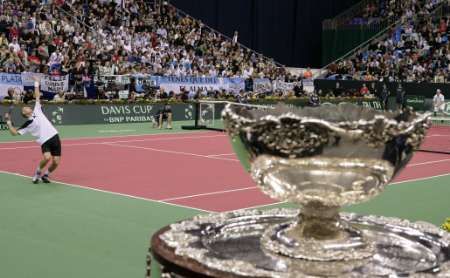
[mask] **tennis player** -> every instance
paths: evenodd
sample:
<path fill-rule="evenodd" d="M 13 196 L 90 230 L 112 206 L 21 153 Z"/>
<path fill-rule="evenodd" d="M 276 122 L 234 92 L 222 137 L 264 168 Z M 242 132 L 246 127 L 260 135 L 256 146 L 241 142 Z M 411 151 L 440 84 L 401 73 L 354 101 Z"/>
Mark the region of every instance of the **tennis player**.
<path fill-rule="evenodd" d="M 58 132 L 55 128 L 43 113 L 40 101 L 39 81 L 35 81 L 34 88 L 35 86 L 35 101 L 36 101 L 34 109 L 28 106 L 22 107 L 22 116 L 27 120 L 21 127 L 16 129 L 12 124 L 9 113 L 5 115 L 7 125 L 12 136 L 30 134 L 38 139 L 37 141 L 41 146 L 43 156 L 32 180 L 35 185 L 41 181 L 45 183 L 50 183 L 49 174 L 55 171 L 60 162 L 61 156 L 61 144 Z M 47 170 L 44 172 L 48 164 L 49 165 Z"/>
<path fill-rule="evenodd" d="M 437 89 L 436 93 L 433 98 L 434 114 L 436 116 L 438 112 L 444 112 L 445 106 L 445 98 L 440 89 Z"/>

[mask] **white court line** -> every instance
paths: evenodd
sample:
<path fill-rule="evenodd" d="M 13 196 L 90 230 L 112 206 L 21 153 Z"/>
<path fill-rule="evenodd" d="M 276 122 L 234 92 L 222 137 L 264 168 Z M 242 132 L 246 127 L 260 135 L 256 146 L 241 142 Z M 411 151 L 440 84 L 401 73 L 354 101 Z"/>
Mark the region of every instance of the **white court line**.
<path fill-rule="evenodd" d="M 411 182 L 423 181 L 427 180 L 441 177 L 450 176 L 450 172 L 449 174 L 444 174 L 427 177 L 414 179 L 411 179 L 397 182 L 389 183 L 388 186 Z M 226 212 L 230 212 L 244 210 L 258 209 L 262 209 L 265 207 L 280 205 L 282 204 L 288 203 L 290 203 L 286 201 L 279 201 L 281 202 L 276 202 L 269 204 L 263 205 L 259 205 L 248 207 L 243 208 L 235 210 L 226 211 Z"/>
<path fill-rule="evenodd" d="M 425 140 L 427 137 L 450 137 L 450 133 L 449 135 L 441 134 L 435 134 L 431 135 L 426 136 Z"/>
<path fill-rule="evenodd" d="M 94 191 L 124 197 L 140 200 L 153 202 L 172 206 L 177 207 L 188 209 L 200 211 L 208 213 L 213 212 L 211 211 L 210 211 L 183 205 L 168 203 L 162 200 L 158 200 L 147 198 L 126 194 L 110 191 L 94 188 L 86 186 L 72 184 L 54 180 L 52 180 L 52 183 L 81 189 Z M 5 171 L 0 170 L 0 173 L 12 175 L 29 179 L 33 178 L 32 177 L 24 175 L 17 173 Z"/>
<path fill-rule="evenodd" d="M 207 155 L 210 157 L 215 157 L 224 156 L 228 156 L 235 155 L 235 153 L 228 153 L 226 154 L 221 154 Z"/>
<path fill-rule="evenodd" d="M 450 159 L 445 159 L 441 160 L 429 161 L 418 163 L 410 164 L 406 166 L 406 168 L 420 166 L 424 165 L 435 164 L 443 162 L 450 162 Z"/>
<path fill-rule="evenodd" d="M 280 202 L 276 202 L 264 205 L 257 205 L 249 207 L 247 207 L 240 209 L 228 211 L 227 212 L 235 211 L 248 210 L 257 209 L 261 209 L 265 207 L 274 206 L 289 203 L 286 201 L 278 201 Z"/>
<path fill-rule="evenodd" d="M 114 133 L 129 132 L 136 132 L 136 130 L 132 130 L 131 129 L 127 130 L 98 130 L 98 133 Z"/>
<path fill-rule="evenodd" d="M 192 195 L 183 196 L 170 198 L 160 200 L 166 202 L 178 200 L 189 199 L 199 197 L 215 195 L 230 193 L 244 191 L 257 189 L 260 187 L 254 186 L 250 187 L 248 187 L 236 189 L 222 191 L 218 191 L 214 192 L 204 193 Z"/>
<path fill-rule="evenodd" d="M 139 137 L 151 136 L 168 135 L 178 135 L 195 134 L 214 133 L 210 131 L 205 131 L 187 132 L 181 131 L 179 132 L 167 132 L 161 133 L 147 134 L 125 135 L 110 136 L 88 137 L 82 137 L 78 138 L 76 137 L 72 137 L 62 138 L 63 141 L 70 140 L 81 140 L 102 139 L 118 138 Z M 0 144 L 7 144 L 26 143 L 33 143 L 37 141 L 31 140 L 24 140 L 22 141 L 10 141 L 0 142 Z"/>
<path fill-rule="evenodd" d="M 68 144 L 64 144 L 64 140 L 63 139 L 62 147 L 84 146 L 97 145 L 107 144 L 124 143 L 144 142 L 167 141 L 179 140 L 190 139 L 196 139 L 213 138 L 222 137 L 226 135 L 211 135 L 209 136 L 190 136 L 184 137 L 178 136 L 180 137 L 166 138 L 152 138 L 144 139 L 132 140 L 112 141 L 100 142 L 82 143 Z M 32 149 L 37 148 L 40 146 L 36 145 L 35 145 L 30 146 L 10 147 L 0 147 L 0 151 L 3 150 L 9 150 Z"/>
<path fill-rule="evenodd" d="M 146 147 L 137 146 L 120 144 L 112 144 L 104 143 L 103 145 L 111 146 L 128 148 L 137 149 L 147 150 L 157 152 L 167 153 L 172 154 L 189 156 L 205 158 L 210 159 L 220 160 L 231 161 L 235 162 L 240 160 L 228 158 L 214 157 L 210 157 L 210 156 L 184 152 L 174 151 L 169 150 L 161 149 Z"/>

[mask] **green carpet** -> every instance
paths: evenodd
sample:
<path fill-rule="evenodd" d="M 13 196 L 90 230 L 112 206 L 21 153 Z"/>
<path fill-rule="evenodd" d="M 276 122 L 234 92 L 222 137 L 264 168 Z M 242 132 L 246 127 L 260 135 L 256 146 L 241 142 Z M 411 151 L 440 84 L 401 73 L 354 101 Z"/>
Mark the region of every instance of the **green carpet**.
<path fill-rule="evenodd" d="M 48 185 L 32 185 L 28 179 L 10 175 L 0 174 L 1 183 L 0 188 L 0 277 L 21 278 L 54 278 L 87 277 L 106 278 L 143 277 L 145 272 L 145 258 L 151 234 L 167 224 L 195 215 L 197 211 L 141 200 L 134 199 L 56 184 Z"/>

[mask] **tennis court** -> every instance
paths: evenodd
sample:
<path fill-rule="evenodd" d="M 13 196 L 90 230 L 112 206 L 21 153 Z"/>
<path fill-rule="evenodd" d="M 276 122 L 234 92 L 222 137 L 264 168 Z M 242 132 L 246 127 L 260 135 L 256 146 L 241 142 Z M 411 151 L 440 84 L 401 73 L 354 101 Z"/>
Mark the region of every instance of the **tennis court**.
<path fill-rule="evenodd" d="M 145 270 L 145 258 L 150 235 L 163 226 L 181 219 L 205 212 L 218 212 L 257 207 L 284 206 L 262 194 L 234 155 L 225 133 L 210 131 L 182 131 L 178 122 L 174 130 L 152 130 L 148 124 L 65 126 L 59 128 L 63 139 L 63 162 L 53 177 L 55 183 L 32 185 L 29 179 L 40 158 L 39 147 L 28 138 L 17 141 L 3 132 L 0 136 L 0 217 L 2 221 L 0 231 L 0 259 L 4 265 L 0 268 L 0 277 L 143 277 Z M 348 211 L 406 218 L 412 220 L 424 220 L 440 226 L 450 212 L 450 155 L 442 153 L 418 152 L 408 166 L 396 179 L 381 196 L 370 202 L 348 208 Z M 450 127 L 439 127 L 430 131 L 424 146 L 444 149 L 450 145 Z"/>

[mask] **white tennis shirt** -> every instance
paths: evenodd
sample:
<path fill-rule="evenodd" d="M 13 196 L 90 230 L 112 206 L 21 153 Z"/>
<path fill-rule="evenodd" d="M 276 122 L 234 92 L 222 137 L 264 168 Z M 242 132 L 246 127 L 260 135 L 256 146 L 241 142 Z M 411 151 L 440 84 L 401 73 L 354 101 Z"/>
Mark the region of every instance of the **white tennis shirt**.
<path fill-rule="evenodd" d="M 433 102 L 435 106 L 440 106 L 445 103 L 445 98 L 443 94 L 437 95 L 439 94 L 435 94 L 433 98 Z"/>
<path fill-rule="evenodd" d="M 30 134 L 37 138 L 36 142 L 41 145 L 59 133 L 57 131 L 55 128 L 47 118 L 43 112 L 40 102 L 36 102 L 33 112 L 32 116 L 17 130 L 20 135 Z"/>

